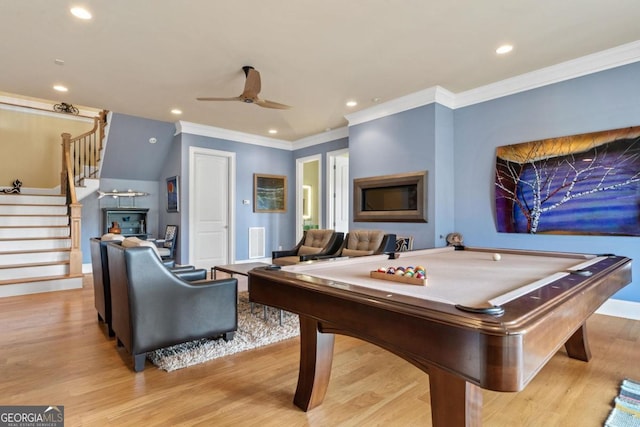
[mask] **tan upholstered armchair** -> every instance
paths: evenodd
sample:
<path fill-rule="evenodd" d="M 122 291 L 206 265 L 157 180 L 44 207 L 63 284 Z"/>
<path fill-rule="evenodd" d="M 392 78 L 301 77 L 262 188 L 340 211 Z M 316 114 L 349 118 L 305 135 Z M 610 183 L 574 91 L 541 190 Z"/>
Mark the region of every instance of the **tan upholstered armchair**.
<path fill-rule="evenodd" d="M 313 257 L 336 254 L 343 242 L 344 234 L 330 229 L 320 229 L 318 230 L 305 230 L 302 238 L 295 247 L 289 250 L 277 251 L 272 251 L 272 263 L 279 265 L 290 265 L 309 260 Z"/>
<path fill-rule="evenodd" d="M 342 246 L 334 256 L 354 257 L 387 253 L 393 253 L 395 249 L 396 234 L 386 234 L 381 230 L 355 230 L 347 233 Z M 327 256 L 317 256 L 312 259 L 319 259 L 328 258 Z"/>

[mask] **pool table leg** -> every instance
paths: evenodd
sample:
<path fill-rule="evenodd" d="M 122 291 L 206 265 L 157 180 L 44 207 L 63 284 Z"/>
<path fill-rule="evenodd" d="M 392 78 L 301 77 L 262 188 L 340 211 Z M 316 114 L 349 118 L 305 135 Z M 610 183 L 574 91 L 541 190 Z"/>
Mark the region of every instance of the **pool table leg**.
<path fill-rule="evenodd" d="M 321 404 L 325 396 L 330 378 L 334 343 L 334 334 L 328 333 L 320 333 L 318 329 L 318 322 L 313 319 L 300 315 L 300 365 L 298 383 L 294 398 L 294 404 L 303 410 L 308 411 Z"/>
<path fill-rule="evenodd" d="M 579 329 L 569 338 L 565 344 L 565 348 L 569 357 L 587 362 L 590 360 L 591 356 L 590 348 L 588 343 L 586 327 L 584 322 Z"/>
<path fill-rule="evenodd" d="M 470 427 L 482 425 L 482 390 L 477 386 L 466 381 L 462 378 L 435 367 L 429 367 L 428 371 L 430 387 L 432 422 L 433 427 Z"/>

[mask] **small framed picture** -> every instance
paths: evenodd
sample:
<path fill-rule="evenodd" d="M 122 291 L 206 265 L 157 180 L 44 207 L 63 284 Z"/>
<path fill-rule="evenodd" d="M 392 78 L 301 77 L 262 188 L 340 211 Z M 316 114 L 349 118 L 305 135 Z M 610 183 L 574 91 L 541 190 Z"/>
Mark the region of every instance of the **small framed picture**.
<path fill-rule="evenodd" d="M 287 176 L 278 175 L 254 174 L 254 212 L 286 212 L 287 186 Z"/>
<path fill-rule="evenodd" d="M 179 176 L 173 176 L 166 179 L 167 198 L 167 212 L 179 212 Z"/>

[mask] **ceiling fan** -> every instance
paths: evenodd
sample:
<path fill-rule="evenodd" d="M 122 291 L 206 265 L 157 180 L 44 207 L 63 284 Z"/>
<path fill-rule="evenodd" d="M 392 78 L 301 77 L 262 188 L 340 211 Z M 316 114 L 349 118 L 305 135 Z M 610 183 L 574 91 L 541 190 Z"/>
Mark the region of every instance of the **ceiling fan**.
<path fill-rule="evenodd" d="M 214 97 L 200 97 L 196 100 L 203 101 L 239 101 L 251 104 L 255 104 L 261 107 L 277 109 L 287 109 L 292 108 L 287 105 L 271 101 L 260 99 L 258 95 L 261 89 L 261 81 L 259 72 L 255 70 L 253 66 L 243 66 L 242 68 L 245 74 L 246 78 L 244 89 L 240 96 L 228 98 Z"/>

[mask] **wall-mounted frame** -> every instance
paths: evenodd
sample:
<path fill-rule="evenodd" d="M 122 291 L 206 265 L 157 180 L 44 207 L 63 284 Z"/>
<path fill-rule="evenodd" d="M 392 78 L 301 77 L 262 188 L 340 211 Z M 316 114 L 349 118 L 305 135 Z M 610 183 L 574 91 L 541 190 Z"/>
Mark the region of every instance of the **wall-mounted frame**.
<path fill-rule="evenodd" d="M 286 203 L 287 199 L 287 177 L 280 175 L 254 174 L 254 212 L 275 213 L 281 213 L 286 212 L 287 207 Z"/>
<path fill-rule="evenodd" d="M 167 212 L 179 212 L 179 176 L 174 176 L 166 179 L 167 199 Z"/>
<path fill-rule="evenodd" d="M 354 222 L 427 222 L 426 209 L 426 193 L 427 171 L 354 179 Z"/>

